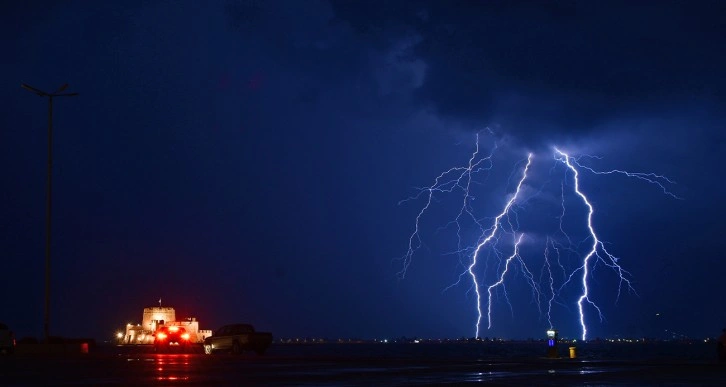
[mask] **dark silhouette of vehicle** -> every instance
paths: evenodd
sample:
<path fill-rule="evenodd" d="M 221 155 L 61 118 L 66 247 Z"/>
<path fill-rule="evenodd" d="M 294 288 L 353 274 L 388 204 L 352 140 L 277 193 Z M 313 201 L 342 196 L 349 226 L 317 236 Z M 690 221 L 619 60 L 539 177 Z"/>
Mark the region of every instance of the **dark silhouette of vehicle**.
<path fill-rule="evenodd" d="M 186 351 L 189 347 L 190 341 L 190 335 L 183 327 L 175 326 L 162 326 L 154 333 L 154 348 L 156 352 L 168 351 L 172 345 L 179 346 L 182 351 Z"/>
<path fill-rule="evenodd" d="M 13 353 L 16 345 L 16 341 L 13 333 L 6 324 L 0 322 L 0 354 L 4 355 Z"/>
<path fill-rule="evenodd" d="M 213 335 L 204 339 L 204 349 L 206 354 L 211 354 L 216 351 L 230 351 L 234 354 L 238 354 L 245 350 L 249 350 L 253 351 L 259 355 L 263 355 L 272 342 L 272 334 L 269 332 L 255 332 L 254 327 L 248 324 L 232 324 L 223 326 L 215 331 Z"/>

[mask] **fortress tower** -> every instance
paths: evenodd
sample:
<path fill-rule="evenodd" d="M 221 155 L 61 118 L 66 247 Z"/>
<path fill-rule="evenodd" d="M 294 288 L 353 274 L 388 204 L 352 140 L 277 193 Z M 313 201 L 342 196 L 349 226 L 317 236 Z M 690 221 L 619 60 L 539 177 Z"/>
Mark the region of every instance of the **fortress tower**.
<path fill-rule="evenodd" d="M 142 322 L 142 329 L 147 330 L 152 332 L 156 331 L 157 327 L 166 323 L 176 321 L 175 311 L 174 308 L 170 307 L 153 306 L 144 308 Z"/>

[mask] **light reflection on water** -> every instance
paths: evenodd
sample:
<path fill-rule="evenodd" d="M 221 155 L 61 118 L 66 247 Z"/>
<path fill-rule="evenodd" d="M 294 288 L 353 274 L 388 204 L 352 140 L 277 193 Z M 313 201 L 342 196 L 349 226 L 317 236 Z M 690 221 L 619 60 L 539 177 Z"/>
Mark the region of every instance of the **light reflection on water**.
<path fill-rule="evenodd" d="M 155 379 L 158 381 L 177 381 L 182 380 L 186 381 L 189 380 L 189 377 L 183 376 L 185 377 L 168 376 L 166 377 L 160 376 Z"/>
<path fill-rule="evenodd" d="M 583 375 L 590 374 L 600 373 L 604 371 L 605 370 L 600 369 L 596 369 L 587 367 L 588 368 L 584 368 L 579 371 L 579 374 Z"/>
<path fill-rule="evenodd" d="M 512 375 L 512 372 L 496 372 L 490 371 L 488 372 L 483 372 L 469 373 L 462 375 L 461 380 L 463 382 L 483 382 L 492 381 L 498 379 L 504 378 Z"/>
<path fill-rule="evenodd" d="M 169 382 L 186 381 L 190 380 L 190 354 L 157 354 L 151 360 L 155 362 L 157 366 L 156 368 L 157 374 L 155 378 L 156 381 Z"/>

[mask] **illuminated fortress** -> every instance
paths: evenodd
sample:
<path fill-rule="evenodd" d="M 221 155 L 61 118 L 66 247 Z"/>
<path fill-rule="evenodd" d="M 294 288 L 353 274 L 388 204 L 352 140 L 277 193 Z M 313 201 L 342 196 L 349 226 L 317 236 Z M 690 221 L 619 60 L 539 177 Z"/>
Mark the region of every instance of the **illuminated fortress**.
<path fill-rule="evenodd" d="M 179 326 L 184 328 L 190 335 L 192 342 L 203 342 L 204 338 L 212 335 L 212 330 L 199 330 L 199 323 L 195 317 L 189 317 L 177 322 L 175 311 L 173 307 L 152 306 L 143 309 L 142 323 L 137 325 L 127 324 L 125 334 L 119 334 L 119 344 L 151 344 L 154 340 L 154 332 L 159 328 L 163 326 Z"/>

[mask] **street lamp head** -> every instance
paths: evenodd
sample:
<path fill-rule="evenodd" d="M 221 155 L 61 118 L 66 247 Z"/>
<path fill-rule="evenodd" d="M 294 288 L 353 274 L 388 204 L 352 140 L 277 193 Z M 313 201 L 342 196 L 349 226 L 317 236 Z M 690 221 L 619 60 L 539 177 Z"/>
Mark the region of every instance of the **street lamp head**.
<path fill-rule="evenodd" d="M 61 92 L 68 88 L 68 83 L 65 83 L 56 90 L 53 94 L 56 94 Z"/>
<path fill-rule="evenodd" d="M 21 87 L 38 95 L 43 97 L 45 96 L 49 96 L 49 94 L 31 86 L 24 83 L 23 84 L 22 82 Z"/>
<path fill-rule="evenodd" d="M 70 96 L 77 96 L 79 93 L 60 93 L 67 89 L 69 85 L 67 83 L 62 85 L 58 90 L 52 93 L 48 93 L 33 87 L 24 83 L 21 83 L 21 87 L 38 95 L 42 97 Z"/>

